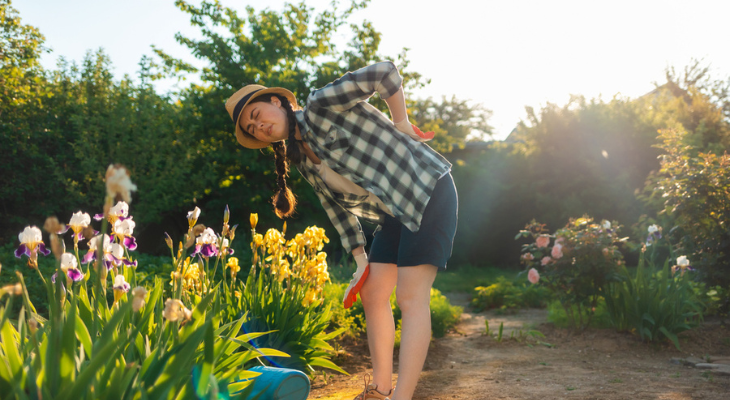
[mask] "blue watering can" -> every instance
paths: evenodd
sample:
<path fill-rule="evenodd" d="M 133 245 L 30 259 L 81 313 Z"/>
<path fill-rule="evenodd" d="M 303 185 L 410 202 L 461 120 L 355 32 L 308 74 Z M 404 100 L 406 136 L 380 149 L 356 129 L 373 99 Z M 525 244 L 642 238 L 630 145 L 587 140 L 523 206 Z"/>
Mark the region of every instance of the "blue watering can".
<path fill-rule="evenodd" d="M 248 370 L 262 374 L 255 378 L 251 397 L 263 400 L 306 400 L 310 390 L 310 382 L 307 375 L 298 370 L 283 368 L 276 368 L 264 366 L 257 366 Z"/>

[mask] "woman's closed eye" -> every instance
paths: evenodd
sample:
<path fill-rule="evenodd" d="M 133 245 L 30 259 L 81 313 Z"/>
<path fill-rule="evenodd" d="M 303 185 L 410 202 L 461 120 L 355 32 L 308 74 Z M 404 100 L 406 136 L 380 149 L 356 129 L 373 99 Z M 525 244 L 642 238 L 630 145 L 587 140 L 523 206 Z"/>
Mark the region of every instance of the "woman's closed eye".
<path fill-rule="evenodd" d="M 254 123 L 255 118 L 258 118 L 259 114 L 258 109 L 255 109 L 251 111 L 249 124 L 247 126 L 246 132 L 250 133 L 248 134 L 253 134 Z M 256 113 L 255 117 L 254 115 L 254 110 Z"/>

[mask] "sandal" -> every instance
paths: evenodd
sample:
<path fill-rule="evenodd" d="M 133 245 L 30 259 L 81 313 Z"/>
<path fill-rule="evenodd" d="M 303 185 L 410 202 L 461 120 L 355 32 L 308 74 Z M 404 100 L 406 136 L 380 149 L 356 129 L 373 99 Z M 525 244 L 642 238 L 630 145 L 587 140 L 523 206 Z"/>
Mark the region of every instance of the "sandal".
<path fill-rule="evenodd" d="M 390 400 L 389 396 L 392 394 L 393 390 L 392 388 L 388 393 L 384 394 L 377 390 L 377 385 L 370 383 L 370 374 L 366 374 L 364 377 L 365 387 L 362 393 L 358 394 L 353 400 Z"/>

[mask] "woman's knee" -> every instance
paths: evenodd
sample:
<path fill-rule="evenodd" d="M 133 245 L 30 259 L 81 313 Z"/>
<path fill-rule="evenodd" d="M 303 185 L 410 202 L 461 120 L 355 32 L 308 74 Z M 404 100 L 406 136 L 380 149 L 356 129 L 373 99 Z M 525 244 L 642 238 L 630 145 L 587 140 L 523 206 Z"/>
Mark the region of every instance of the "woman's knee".
<path fill-rule="evenodd" d="M 399 269 L 398 284 L 396 291 L 396 299 L 401 311 L 406 312 L 423 308 L 428 309 L 430 304 L 430 297 L 431 289 L 436 275 L 437 267 L 425 264 L 413 267 L 404 267 Z"/>
<path fill-rule="evenodd" d="M 428 291 L 420 290 L 412 290 L 398 286 L 396 289 L 396 301 L 403 314 L 422 309 L 429 309 L 430 305 L 430 287 Z"/>
<path fill-rule="evenodd" d="M 371 264 L 371 268 L 370 273 L 367 278 L 360 291 L 360 296 L 364 306 L 374 303 L 388 302 L 397 281 L 397 267 L 392 264 Z"/>

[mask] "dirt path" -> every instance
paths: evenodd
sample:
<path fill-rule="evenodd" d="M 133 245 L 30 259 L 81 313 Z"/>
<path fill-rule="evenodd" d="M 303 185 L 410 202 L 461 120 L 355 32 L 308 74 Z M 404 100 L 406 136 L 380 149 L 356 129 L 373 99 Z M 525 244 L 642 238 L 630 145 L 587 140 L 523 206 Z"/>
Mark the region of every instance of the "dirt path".
<path fill-rule="evenodd" d="M 499 315 L 493 311 L 480 313 L 468 313 L 465 296 L 451 295 L 451 303 L 465 306 L 465 312 L 456 331 L 433 341 L 414 400 L 475 399 L 730 399 L 730 377 L 671 363 L 672 358 L 716 356 L 730 356 L 730 329 L 712 321 L 693 331 L 681 336 L 682 352 L 667 344 L 645 344 L 628 334 L 620 334 L 610 330 L 589 329 L 581 333 L 555 328 L 547 320 L 547 310 L 523 310 L 513 315 Z M 345 345 L 346 350 L 351 354 L 344 367 L 352 376 L 330 376 L 326 385 L 320 377 L 314 383 L 309 399 L 352 399 L 362 388 L 363 375 L 370 371 L 365 339 L 355 344 Z M 503 339 L 500 343 L 495 337 L 485 335 L 485 318 L 494 333 L 504 323 Z M 539 330 L 546 338 L 526 336 L 529 330 Z"/>

